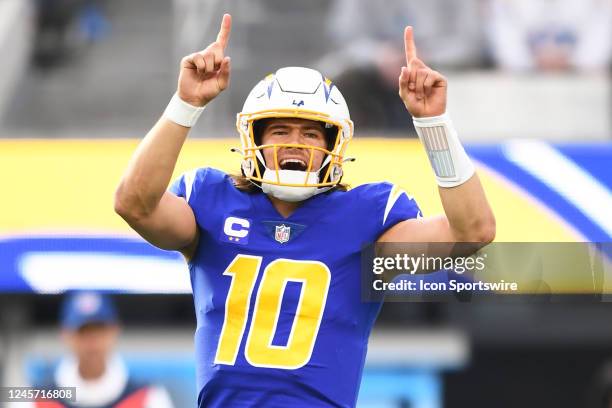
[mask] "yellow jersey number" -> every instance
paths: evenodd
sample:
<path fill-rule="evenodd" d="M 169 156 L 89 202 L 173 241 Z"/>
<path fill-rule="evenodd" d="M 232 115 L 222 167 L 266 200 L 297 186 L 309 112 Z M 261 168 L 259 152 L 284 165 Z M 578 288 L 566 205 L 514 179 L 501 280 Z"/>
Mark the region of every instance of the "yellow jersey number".
<path fill-rule="evenodd" d="M 311 357 L 326 302 L 331 276 L 329 269 L 324 263 L 314 261 L 278 259 L 268 264 L 265 269 L 257 292 L 252 321 L 248 332 L 245 350 L 245 358 L 252 366 L 286 369 L 297 369 L 307 364 Z M 226 301 L 224 321 L 215 358 L 215 364 L 234 365 L 246 326 L 251 297 L 261 265 L 262 257 L 238 254 L 222 274 L 232 278 Z M 272 344 L 280 312 L 282 298 L 287 282 L 301 282 L 302 286 L 298 305 L 286 346 L 277 346 Z"/>

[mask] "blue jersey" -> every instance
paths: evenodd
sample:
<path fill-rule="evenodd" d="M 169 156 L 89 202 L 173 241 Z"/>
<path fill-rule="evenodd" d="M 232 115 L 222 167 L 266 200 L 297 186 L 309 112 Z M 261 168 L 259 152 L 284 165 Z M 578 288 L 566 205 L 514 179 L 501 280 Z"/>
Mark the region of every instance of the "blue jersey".
<path fill-rule="evenodd" d="M 417 217 L 420 211 L 415 201 L 390 183 L 367 184 L 345 192 L 336 190 L 309 198 L 286 219 L 278 213 L 267 196 L 260 192 L 248 193 L 238 190 L 229 176 L 215 169 L 203 168 L 184 174 L 169 189 L 187 201 L 194 213 L 200 232 L 199 246 L 189 265 L 197 322 L 195 337 L 198 395 L 199 407 L 355 407 L 371 328 L 381 307 L 380 303 L 361 302 L 360 277 L 361 248 L 366 244 L 375 242 L 384 231 L 400 221 Z"/>

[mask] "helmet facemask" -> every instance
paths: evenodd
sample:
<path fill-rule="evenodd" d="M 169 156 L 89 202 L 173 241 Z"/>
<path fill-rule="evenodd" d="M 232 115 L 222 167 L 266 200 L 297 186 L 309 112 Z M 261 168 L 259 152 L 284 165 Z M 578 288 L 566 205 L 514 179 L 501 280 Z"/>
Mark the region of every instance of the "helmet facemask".
<path fill-rule="evenodd" d="M 330 173 L 331 163 L 337 161 L 337 154 L 333 153 L 339 137 L 339 128 L 329 123 L 320 122 L 325 142 L 325 147 L 297 144 L 262 143 L 264 131 L 271 118 L 252 121 L 254 143 L 261 148 L 256 151 L 257 162 L 261 175 L 266 171 L 286 170 L 305 173 L 300 179 L 297 174 L 291 179 L 295 179 L 294 184 L 326 184 L 330 179 Z M 298 153 L 295 159 L 287 159 L 283 163 L 279 153 L 286 149 L 304 150 L 303 154 Z M 263 179 L 281 184 L 290 182 L 282 177 L 272 179 L 264 175 Z M 272 150 L 271 158 L 265 159 L 265 150 Z M 322 158 L 316 157 L 322 155 Z"/>

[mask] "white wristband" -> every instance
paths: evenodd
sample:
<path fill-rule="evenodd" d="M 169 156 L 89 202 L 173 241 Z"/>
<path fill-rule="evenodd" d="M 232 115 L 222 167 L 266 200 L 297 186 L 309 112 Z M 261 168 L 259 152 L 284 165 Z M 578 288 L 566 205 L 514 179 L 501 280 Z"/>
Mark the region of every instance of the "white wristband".
<path fill-rule="evenodd" d="M 462 184 L 472 177 L 475 171 L 474 165 L 468 156 L 459 139 L 456 131 L 448 114 L 438 116 L 425 118 L 413 118 L 413 122 L 417 133 L 427 152 L 432 167 L 435 173 L 437 181 L 439 186 L 448 188 L 457 186 Z"/>
<path fill-rule="evenodd" d="M 175 92 L 164 113 L 164 116 L 171 121 L 179 125 L 190 128 L 194 126 L 205 108 L 205 106 L 199 107 L 194 106 L 184 101 Z"/>

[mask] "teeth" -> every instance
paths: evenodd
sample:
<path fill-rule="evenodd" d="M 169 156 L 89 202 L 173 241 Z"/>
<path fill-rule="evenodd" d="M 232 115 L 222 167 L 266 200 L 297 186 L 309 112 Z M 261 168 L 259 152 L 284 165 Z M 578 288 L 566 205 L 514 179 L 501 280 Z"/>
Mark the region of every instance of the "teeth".
<path fill-rule="evenodd" d="M 302 166 L 306 166 L 306 164 L 304 161 L 297 159 L 284 159 L 286 160 L 282 160 L 280 164 L 283 165 L 287 164 L 288 163 L 298 163 L 302 165 Z"/>

